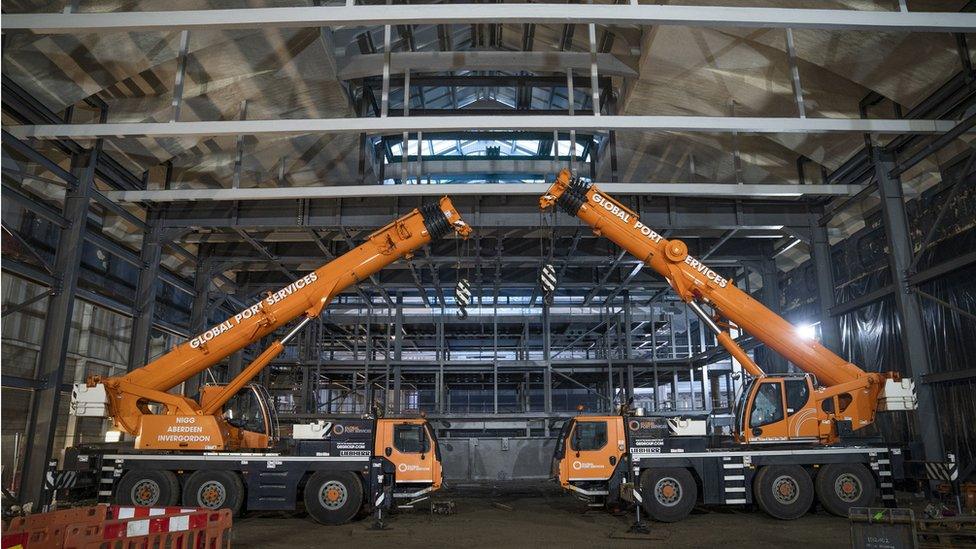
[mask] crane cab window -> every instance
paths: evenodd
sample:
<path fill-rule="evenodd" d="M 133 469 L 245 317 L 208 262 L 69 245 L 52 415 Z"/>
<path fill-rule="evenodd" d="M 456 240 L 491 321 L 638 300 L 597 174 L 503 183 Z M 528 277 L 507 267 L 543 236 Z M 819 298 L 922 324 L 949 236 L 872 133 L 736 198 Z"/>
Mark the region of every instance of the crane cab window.
<path fill-rule="evenodd" d="M 224 417 L 230 425 L 250 432 L 263 433 L 268 432 L 264 408 L 260 399 L 252 388 L 248 387 L 237 393 L 224 407 Z"/>
<path fill-rule="evenodd" d="M 598 422 L 577 422 L 572 439 L 572 448 L 576 451 L 587 451 L 598 450 L 602 448 L 608 443 L 607 422 L 600 421 Z"/>
<path fill-rule="evenodd" d="M 401 424 L 394 426 L 394 446 L 399 452 L 406 453 L 424 453 L 430 450 L 425 430 L 423 425 L 415 424 Z"/>
<path fill-rule="evenodd" d="M 754 398 L 750 420 L 750 427 L 754 428 L 784 420 L 784 414 L 782 398 L 782 387 L 780 382 L 770 382 L 768 383 L 762 383 L 759 387 Z"/>
<path fill-rule="evenodd" d="M 785 381 L 786 385 L 786 392 L 787 414 L 792 415 L 804 408 L 809 398 L 809 388 L 806 379 L 789 379 Z"/>

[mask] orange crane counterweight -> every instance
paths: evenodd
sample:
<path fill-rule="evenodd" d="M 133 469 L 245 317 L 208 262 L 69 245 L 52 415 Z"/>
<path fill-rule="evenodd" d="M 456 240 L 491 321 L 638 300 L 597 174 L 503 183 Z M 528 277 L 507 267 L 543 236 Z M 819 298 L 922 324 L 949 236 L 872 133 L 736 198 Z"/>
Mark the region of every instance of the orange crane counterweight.
<path fill-rule="evenodd" d="M 322 311 L 336 295 L 436 239 L 453 231 L 465 239 L 472 228 L 463 221 L 448 197 L 414 210 L 370 235 L 364 243 L 207 330 L 146 365 L 123 376 L 106 378 L 91 377 L 86 384 L 76 385 L 71 403 L 77 416 L 111 416 L 117 428 L 136 436 L 136 448 L 173 449 L 267 448 L 275 433 L 249 431 L 232 425 L 221 416 L 223 407 L 284 350 L 285 344 Z M 263 352 L 234 379 L 225 386 L 203 387 L 200 401 L 168 392 L 236 352 L 268 335 L 297 318 L 302 318 L 295 327 Z M 149 405 L 163 405 L 163 413 L 153 414 Z"/>
<path fill-rule="evenodd" d="M 841 433 L 862 428 L 872 423 L 878 409 L 904 409 L 905 399 L 912 400 L 909 384 L 902 384 L 896 374 L 868 373 L 832 352 L 815 340 L 803 337 L 793 325 L 738 288 L 730 281 L 687 252 L 687 246 L 679 240 L 669 240 L 641 222 L 637 214 L 593 186 L 572 177 L 568 170 L 563 170 L 547 192 L 539 199 L 542 210 L 556 205 L 590 225 L 595 234 L 605 236 L 666 278 L 679 297 L 695 312 L 716 336 L 718 342 L 759 382 L 754 384 L 745 410 L 751 410 L 764 380 L 779 384 L 764 390 L 779 392 L 779 402 L 787 402 L 788 382 L 765 374 L 720 325 L 729 321 L 787 359 L 807 374 L 806 392 L 812 396 L 802 406 L 773 416 L 779 419 L 751 429 L 745 428 L 744 417 L 740 418 L 740 440 L 747 442 L 807 439 L 828 443 L 836 441 Z M 712 308 L 715 314 L 708 314 L 702 305 Z"/>

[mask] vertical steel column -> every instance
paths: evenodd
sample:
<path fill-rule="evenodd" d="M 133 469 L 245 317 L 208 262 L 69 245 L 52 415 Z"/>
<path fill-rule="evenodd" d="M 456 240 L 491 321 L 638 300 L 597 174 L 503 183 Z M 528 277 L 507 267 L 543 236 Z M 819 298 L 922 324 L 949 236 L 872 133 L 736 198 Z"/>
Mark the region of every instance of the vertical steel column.
<path fill-rule="evenodd" d="M 889 267 L 895 291 L 895 299 L 901 322 L 901 341 L 906 364 L 912 376 L 918 381 L 932 370 L 925 335 L 925 330 L 920 303 L 907 279 L 913 256 L 913 249 L 905 207 L 902 185 L 900 179 L 890 175 L 895 166 L 894 155 L 877 148 L 873 152 L 875 171 L 881 202 L 884 226 L 889 248 Z M 922 438 L 926 460 L 939 461 L 945 458 L 936 401 L 932 385 L 924 383 L 917 383 L 918 409 L 916 413 L 917 430 Z"/>
<path fill-rule="evenodd" d="M 551 352 L 551 338 L 550 315 L 549 306 L 543 303 L 542 328 L 542 332 L 544 371 L 543 379 L 544 399 L 544 411 L 546 415 L 551 415 L 553 411 L 552 400 L 552 375 Z"/>
<path fill-rule="evenodd" d="M 709 366 L 707 363 L 702 365 L 702 387 L 703 409 L 708 412 L 711 412 L 713 408 L 712 399 L 712 379 L 709 372 Z M 706 332 L 704 324 L 699 319 L 699 331 L 700 351 L 703 352 L 706 350 Z M 716 387 L 715 394 L 719 393 Z"/>
<path fill-rule="evenodd" d="M 131 333 L 127 370 L 131 371 L 146 364 L 148 357 L 149 345 L 155 308 L 161 256 L 161 237 L 162 227 L 159 208 L 150 206 L 147 212 L 147 227 L 144 235 L 140 254 L 141 268 L 138 279 L 133 306 L 133 323 Z"/>
<path fill-rule="evenodd" d="M 626 370 L 626 402 L 629 404 L 634 397 L 634 349 L 632 333 L 632 301 L 629 291 L 624 290 L 624 319 L 625 333 L 624 342 L 626 353 L 625 357 L 627 361 Z M 653 328 L 653 320 L 651 324 Z"/>
<path fill-rule="evenodd" d="M 205 330 L 209 319 L 207 313 L 209 302 L 210 288 L 213 272 L 212 245 L 204 243 L 199 246 L 194 281 L 194 298 L 191 309 L 189 329 L 191 335 L 199 334 Z M 195 376 L 184 383 L 183 394 L 188 396 L 196 393 L 200 386 L 201 376 Z"/>
<path fill-rule="evenodd" d="M 567 106 L 568 112 L 571 116 L 575 114 L 575 101 L 574 78 L 572 69 L 567 69 Z M 569 150 L 568 152 L 570 160 L 570 169 L 575 172 L 577 168 L 576 163 L 575 151 L 576 147 L 576 131 L 571 129 L 569 133 L 570 139 Z"/>
<path fill-rule="evenodd" d="M 444 325 L 443 320 L 445 311 L 443 305 L 440 310 L 441 314 L 437 317 L 436 324 L 436 355 L 439 369 L 437 374 L 435 396 L 435 407 L 438 413 L 444 413 L 444 394 L 445 390 L 444 375 Z"/>
<path fill-rule="evenodd" d="M 494 310 L 493 319 L 493 357 L 492 361 L 493 379 L 493 413 L 498 414 L 498 338 L 498 312 L 497 308 L 498 302 L 498 294 L 493 295 L 493 306 Z M 496 277 L 496 286 L 498 282 Z"/>
<path fill-rule="evenodd" d="M 592 102 L 592 110 L 594 116 L 600 116 L 600 94 L 597 59 L 597 53 L 596 32 L 594 23 L 590 23 L 588 26 L 590 57 L 591 92 Z"/>
<path fill-rule="evenodd" d="M 85 379 L 91 351 L 90 346 L 94 308 L 92 304 L 82 302 L 81 307 L 81 321 L 79 329 L 78 347 L 77 351 L 79 358 L 75 363 L 73 380 L 79 382 Z M 77 427 L 79 420 L 78 416 L 69 414 L 64 445 L 66 447 L 81 443 Z"/>
<path fill-rule="evenodd" d="M 380 117 L 385 118 L 388 116 L 389 104 L 390 77 L 391 71 L 391 25 L 384 25 L 384 59 L 382 84 L 381 107 Z"/>
<path fill-rule="evenodd" d="M 402 412 L 402 403 L 401 399 L 402 385 L 402 374 L 401 370 L 403 339 L 403 292 L 397 292 L 396 297 L 396 313 L 394 325 L 394 361 L 397 363 L 394 365 L 393 406 L 393 413 L 398 414 Z"/>
<path fill-rule="evenodd" d="M 651 347 L 652 345 L 651 358 L 653 375 L 654 393 L 654 411 L 660 411 L 659 376 L 657 360 L 657 348 L 656 329 L 653 317 L 652 316 L 651 327 Z M 650 309 L 653 316 L 654 308 L 653 305 Z"/>
<path fill-rule="evenodd" d="M 686 305 L 684 314 L 685 324 L 685 329 L 687 353 L 688 354 L 690 399 L 691 404 L 690 408 L 695 410 L 696 399 L 695 386 L 694 365 L 690 358 L 693 356 L 693 345 L 691 337 L 690 309 Z"/>
<path fill-rule="evenodd" d="M 765 250 L 764 256 L 760 263 L 760 271 L 762 282 L 761 296 L 763 304 L 771 311 L 779 315 L 783 312 L 780 303 L 780 293 L 779 275 L 775 261 L 771 256 L 771 250 Z M 768 373 L 785 373 L 788 368 L 787 362 L 781 355 L 766 347 L 763 353 L 765 360 L 763 367 Z"/>
<path fill-rule="evenodd" d="M 243 365 L 244 349 L 234 353 L 228 358 L 228 362 L 226 376 L 226 380 L 229 381 L 241 373 L 243 369 Z M 247 272 L 238 272 L 236 279 L 236 288 L 233 295 L 243 302 L 247 301 L 247 297 L 241 289 L 245 286 L 247 278 Z"/>
<path fill-rule="evenodd" d="M 821 327 L 821 343 L 829 349 L 837 353 L 843 351 L 838 323 L 830 313 L 830 309 L 834 306 L 834 285 L 829 241 L 826 226 L 820 223 L 821 212 L 811 211 L 809 215 L 809 224 L 811 235 L 811 242 L 812 258 L 815 268 L 818 290 Z"/>
<path fill-rule="evenodd" d="M 671 384 L 672 390 L 672 403 L 673 407 L 672 410 L 677 411 L 678 409 L 678 403 L 679 381 L 677 368 L 672 365 L 673 371 L 673 375 Z"/>
<path fill-rule="evenodd" d="M 613 413 L 613 405 L 615 394 L 615 390 L 613 376 L 613 361 L 612 350 L 610 342 L 610 332 L 611 328 L 614 324 L 610 322 L 609 318 L 610 312 L 608 306 L 605 310 L 608 318 L 605 320 L 606 326 L 604 332 L 604 356 L 606 361 L 608 378 L 607 385 L 607 413 Z"/>
<path fill-rule="evenodd" d="M 407 184 L 409 175 L 409 141 L 410 143 L 409 132 L 402 132 L 401 155 L 401 184 Z M 404 73 L 403 103 L 402 112 L 405 118 L 409 116 L 410 90 L 410 71 L 408 68 Z M 418 139 L 418 148 L 421 145 Z"/>
<path fill-rule="evenodd" d="M 371 301 L 366 315 L 365 334 L 365 353 L 363 377 L 363 400 L 364 406 L 363 413 L 371 413 L 371 408 L 373 403 L 372 392 L 372 383 L 370 379 L 370 364 L 374 359 L 374 353 L 373 340 L 371 330 L 373 311 Z"/>
<path fill-rule="evenodd" d="M 58 286 L 49 301 L 44 324 L 44 333 L 35 371 L 36 387 L 31 397 L 26 433 L 26 450 L 19 495 L 21 503 L 34 502 L 36 510 L 47 502 L 42 501 L 45 470 L 52 453 L 60 408 L 61 390 L 78 278 L 81 266 L 91 193 L 94 186 L 95 169 L 103 142 L 99 141 L 91 149 L 72 158 L 72 173 L 76 176 L 77 186 L 66 191 L 63 214 L 69 225 L 61 230 L 55 255 L 54 271 L 60 278 Z"/>

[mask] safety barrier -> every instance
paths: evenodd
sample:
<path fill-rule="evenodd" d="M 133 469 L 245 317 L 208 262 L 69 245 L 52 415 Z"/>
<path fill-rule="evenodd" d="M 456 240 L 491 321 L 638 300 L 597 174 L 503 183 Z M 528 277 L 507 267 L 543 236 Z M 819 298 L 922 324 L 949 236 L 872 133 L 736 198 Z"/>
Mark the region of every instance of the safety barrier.
<path fill-rule="evenodd" d="M 143 507 L 102 505 L 71 509 L 14 518 L 4 532 L 2 538 L 2 549 L 46 549 L 50 548 L 83 549 L 141 549 L 146 548 L 219 549 L 230 546 L 232 511 L 174 507 Z"/>

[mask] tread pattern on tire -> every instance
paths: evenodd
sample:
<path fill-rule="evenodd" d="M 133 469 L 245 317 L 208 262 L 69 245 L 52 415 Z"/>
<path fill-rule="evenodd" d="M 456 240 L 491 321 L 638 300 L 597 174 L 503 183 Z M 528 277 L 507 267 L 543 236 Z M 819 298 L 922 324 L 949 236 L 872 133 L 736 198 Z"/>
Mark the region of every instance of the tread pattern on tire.
<path fill-rule="evenodd" d="M 160 497 L 155 506 L 176 506 L 180 500 L 180 482 L 176 475 L 170 471 L 164 470 L 129 470 L 120 480 L 115 488 L 114 502 L 121 505 L 135 505 L 129 496 L 133 485 L 139 480 L 149 478 L 156 481 L 160 487 Z"/>
<path fill-rule="evenodd" d="M 661 522 L 676 522 L 684 519 L 690 514 L 697 502 L 698 488 L 694 478 L 688 470 L 683 468 L 652 468 L 644 470 L 641 474 L 640 481 L 641 492 L 644 502 L 643 506 L 646 512 L 655 520 Z M 658 504 L 655 498 L 654 489 L 657 482 L 664 477 L 674 478 L 680 484 L 682 498 L 676 505 L 669 507 Z"/>
<path fill-rule="evenodd" d="M 358 475 L 348 472 L 319 471 L 313 474 L 306 483 L 303 497 L 307 513 L 320 523 L 335 525 L 347 522 L 356 516 L 362 507 L 364 493 L 363 484 Z M 348 500 L 346 505 L 339 509 L 333 510 L 326 509 L 318 503 L 318 491 L 328 480 L 337 480 L 343 484 L 347 491 Z"/>
<path fill-rule="evenodd" d="M 855 463 L 837 463 L 823 465 L 818 472 L 815 481 L 815 491 L 819 502 L 826 511 L 837 516 L 847 517 L 850 507 L 868 507 L 874 502 L 877 493 L 874 475 L 864 465 Z M 853 502 L 845 502 L 835 497 L 834 486 L 835 478 L 844 473 L 850 473 L 856 476 L 861 483 L 862 495 L 859 499 Z"/>
<path fill-rule="evenodd" d="M 814 484 L 808 473 L 801 466 L 787 465 L 768 465 L 761 468 L 754 479 L 753 490 L 753 499 L 763 511 L 774 518 L 782 520 L 794 520 L 806 514 L 810 509 L 814 500 Z M 798 484 L 799 494 L 797 501 L 792 504 L 784 504 L 775 500 L 772 493 L 772 483 L 778 477 L 784 475 L 793 477 Z"/>
<path fill-rule="evenodd" d="M 245 493 L 243 481 L 238 474 L 232 471 L 216 470 L 200 470 L 195 472 L 187 479 L 182 500 L 184 506 L 204 507 L 198 503 L 196 496 L 200 485 L 209 480 L 217 480 L 224 484 L 227 495 L 224 508 L 231 510 L 234 516 L 239 516 L 244 506 L 245 498 Z"/>

